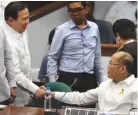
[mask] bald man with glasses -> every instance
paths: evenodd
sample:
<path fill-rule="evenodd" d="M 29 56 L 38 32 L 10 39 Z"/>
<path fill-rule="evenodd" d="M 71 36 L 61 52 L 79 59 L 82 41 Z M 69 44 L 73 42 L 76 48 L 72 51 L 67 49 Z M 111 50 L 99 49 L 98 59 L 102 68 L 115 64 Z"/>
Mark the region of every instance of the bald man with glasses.
<path fill-rule="evenodd" d="M 81 105 L 87 105 L 98 102 L 99 106 L 99 110 L 102 112 L 110 112 L 114 114 L 129 114 L 130 110 L 133 108 L 137 108 L 138 106 L 138 79 L 134 77 L 133 72 L 133 67 L 134 61 L 133 63 L 133 58 L 129 53 L 123 52 L 117 52 L 112 56 L 108 66 L 108 79 L 102 83 L 101 82 L 100 86 L 94 89 L 88 90 L 88 91 L 83 93 L 77 92 L 71 92 L 67 93 L 63 92 L 53 92 L 51 93 L 52 97 L 58 100 L 65 102 L 65 103 Z"/>

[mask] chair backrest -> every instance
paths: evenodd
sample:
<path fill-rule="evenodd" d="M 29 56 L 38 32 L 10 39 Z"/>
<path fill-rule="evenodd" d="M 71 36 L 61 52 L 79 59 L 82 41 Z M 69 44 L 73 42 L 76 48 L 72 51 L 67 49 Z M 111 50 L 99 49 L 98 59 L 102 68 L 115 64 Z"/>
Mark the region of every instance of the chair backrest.
<path fill-rule="evenodd" d="M 72 92 L 71 88 L 66 84 L 61 82 L 49 82 L 44 85 L 46 87 L 50 87 L 50 90 L 53 91 L 67 92 Z"/>
<path fill-rule="evenodd" d="M 47 83 L 43 86 L 48 87 L 49 87 L 51 91 L 55 91 L 66 92 L 72 92 L 72 90 L 67 84 L 60 82 L 49 82 Z M 61 109 L 63 105 L 64 106 L 68 106 L 69 105 L 62 102 L 58 101 L 54 99 L 52 99 L 52 108 L 57 108 Z"/>

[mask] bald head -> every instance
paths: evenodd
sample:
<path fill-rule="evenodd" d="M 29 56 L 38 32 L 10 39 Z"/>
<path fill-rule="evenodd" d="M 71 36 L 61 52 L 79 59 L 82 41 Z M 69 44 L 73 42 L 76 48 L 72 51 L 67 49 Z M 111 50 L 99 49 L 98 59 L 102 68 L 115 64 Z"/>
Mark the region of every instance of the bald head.
<path fill-rule="evenodd" d="M 122 65 L 126 66 L 127 72 L 130 74 L 134 73 L 133 72 L 134 65 L 133 58 L 130 54 L 126 52 L 120 51 L 121 52 L 116 52 L 116 53 L 112 55 L 115 57 L 116 57 L 117 61 Z"/>

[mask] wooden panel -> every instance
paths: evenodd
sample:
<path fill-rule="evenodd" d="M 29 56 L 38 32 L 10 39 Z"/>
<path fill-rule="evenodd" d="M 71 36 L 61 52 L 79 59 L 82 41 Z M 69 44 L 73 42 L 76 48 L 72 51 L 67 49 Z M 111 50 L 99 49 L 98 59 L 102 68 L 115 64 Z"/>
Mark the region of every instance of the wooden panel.
<path fill-rule="evenodd" d="M 59 1 L 55 2 L 51 2 L 47 4 L 46 4 L 39 8 L 35 10 L 32 10 L 30 13 L 30 22 L 39 18 L 52 12 L 60 8 L 65 6 L 66 4 L 66 2 L 64 1 Z"/>
<path fill-rule="evenodd" d="M 102 56 L 112 56 L 114 52 L 115 53 L 118 49 L 118 46 L 115 44 L 102 44 L 101 47 Z"/>

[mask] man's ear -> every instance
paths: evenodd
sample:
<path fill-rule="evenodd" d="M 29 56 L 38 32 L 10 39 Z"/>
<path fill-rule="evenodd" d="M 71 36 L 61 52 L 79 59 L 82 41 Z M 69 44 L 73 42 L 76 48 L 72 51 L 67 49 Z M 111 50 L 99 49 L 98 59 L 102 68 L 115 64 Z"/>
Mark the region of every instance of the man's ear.
<path fill-rule="evenodd" d="M 85 13 L 87 16 L 88 12 L 88 6 L 86 6 L 85 9 Z"/>
<path fill-rule="evenodd" d="M 120 37 L 119 33 L 117 33 L 117 37 Z"/>
<path fill-rule="evenodd" d="M 11 17 L 9 17 L 8 22 L 13 22 L 15 20 Z"/>
<path fill-rule="evenodd" d="M 121 73 L 123 73 L 127 71 L 127 70 L 126 66 L 121 66 L 120 70 L 121 68 Z"/>

